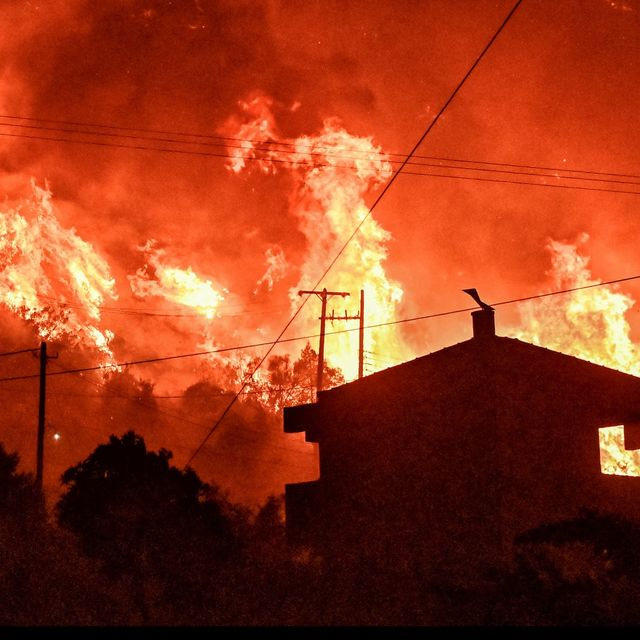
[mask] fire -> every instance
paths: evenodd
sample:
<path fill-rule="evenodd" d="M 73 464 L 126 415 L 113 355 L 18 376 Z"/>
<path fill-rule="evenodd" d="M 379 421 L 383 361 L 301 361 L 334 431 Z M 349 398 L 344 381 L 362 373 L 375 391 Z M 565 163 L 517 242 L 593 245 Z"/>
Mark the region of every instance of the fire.
<path fill-rule="evenodd" d="M 600 455 L 601 473 L 611 475 L 636 476 L 640 476 L 640 450 L 626 450 L 624 438 L 624 426 L 613 426 L 599 429 Z"/>
<path fill-rule="evenodd" d="M 207 319 L 213 319 L 219 304 L 224 298 L 221 292 L 215 289 L 211 281 L 202 279 L 189 267 L 183 269 L 166 264 L 165 259 L 166 252 L 162 249 L 156 247 L 155 240 L 149 240 L 141 249 L 145 254 L 147 263 L 143 267 L 138 269 L 135 275 L 128 277 L 134 296 L 141 298 L 152 296 L 162 297 L 173 303 L 192 308 Z"/>
<path fill-rule="evenodd" d="M 56 217 L 49 188 L 40 188 L 32 181 L 32 198 L 15 209 L 0 210 L 0 302 L 20 317 L 32 323 L 42 340 L 66 340 L 96 349 L 110 362 L 113 358 L 109 345 L 113 337 L 112 331 L 98 328 L 101 318 L 101 307 L 106 297 L 116 299 L 114 280 L 111 276 L 108 263 L 95 250 L 92 245 L 80 238 L 74 229 L 64 229 Z"/>
<path fill-rule="evenodd" d="M 594 288 L 531 301 L 521 305 L 522 327 L 516 336 L 536 344 L 635 375 L 640 375 L 640 361 L 637 347 L 630 338 L 630 326 L 624 314 L 636 303 L 631 297 L 617 290 L 615 285 Z M 602 281 L 593 277 L 589 268 L 589 257 L 579 255 L 577 244 L 567 244 L 549 239 L 547 247 L 551 253 L 553 286 L 558 290 L 596 284 Z M 589 238 L 583 233 L 577 243 L 584 244 Z"/>
<path fill-rule="evenodd" d="M 283 251 L 280 246 L 273 248 L 268 248 L 265 254 L 267 268 L 264 274 L 257 282 L 254 290 L 254 294 L 258 292 L 264 286 L 269 293 L 276 282 L 283 278 L 286 273 L 289 266 Z"/>
<path fill-rule="evenodd" d="M 227 167 L 236 174 L 249 167 L 249 158 L 265 173 L 270 174 L 281 168 L 291 172 L 296 180 L 291 208 L 301 230 L 306 237 L 308 249 L 302 265 L 300 281 L 290 290 L 292 309 L 300 304 L 298 290 L 311 288 L 334 259 L 354 230 L 369 212 L 364 198 L 369 191 L 383 184 L 392 174 L 391 164 L 371 138 L 357 137 L 347 132 L 336 118 L 324 120 L 322 131 L 316 135 L 287 139 L 278 133 L 271 107 L 271 100 L 263 96 L 239 103 L 244 113 L 243 119 L 231 118 L 224 129 L 226 134 L 243 140 L 240 148 L 229 148 L 231 158 Z M 356 315 L 359 308 L 359 290 L 365 290 L 365 324 L 373 324 L 393 321 L 403 294 L 401 286 L 387 276 L 383 265 L 388 253 L 387 244 L 392 236 L 370 215 L 322 284 L 333 290 L 348 291 L 353 296 L 339 307 L 328 306 L 328 314 L 335 308 L 336 315 Z M 358 336 L 356 331 L 327 338 L 326 356 L 333 365 L 341 368 L 347 378 L 355 378 L 357 371 Z M 393 355 L 396 360 L 411 355 L 396 327 L 392 326 L 365 331 L 365 349 Z M 317 332 L 317 309 L 306 313 L 304 330 L 313 333 Z M 353 328 L 342 321 L 334 329 Z"/>
<path fill-rule="evenodd" d="M 640 363 L 638 349 L 630 338 L 630 327 L 625 317 L 626 312 L 635 304 L 633 298 L 617 290 L 616 285 L 593 288 L 531 301 L 521 305 L 522 327 L 515 336 L 530 342 L 634 375 L 640 375 Z M 547 248 L 551 252 L 552 268 L 549 274 L 553 279 L 554 288 L 558 290 L 597 284 L 601 281 L 593 277 L 589 268 L 589 257 L 580 255 L 577 244 L 584 244 L 588 239 L 588 234 L 582 234 L 575 245 L 548 240 Z M 640 476 L 640 451 L 627 451 L 624 446 L 624 428 L 620 426 L 599 429 L 601 471 L 605 474 Z"/>

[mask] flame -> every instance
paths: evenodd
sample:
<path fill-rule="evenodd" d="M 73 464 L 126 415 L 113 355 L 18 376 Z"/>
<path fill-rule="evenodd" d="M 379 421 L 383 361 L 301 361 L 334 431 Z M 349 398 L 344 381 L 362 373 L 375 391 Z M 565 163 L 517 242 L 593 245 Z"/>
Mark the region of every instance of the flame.
<path fill-rule="evenodd" d="M 140 298 L 151 296 L 162 297 L 173 303 L 192 308 L 207 319 L 213 319 L 219 304 L 224 298 L 221 292 L 215 289 L 211 281 L 202 279 L 194 273 L 190 266 L 184 269 L 169 265 L 164 262 L 166 253 L 163 249 L 157 248 L 155 240 L 149 240 L 140 250 L 146 254 L 146 264 L 137 270 L 135 275 L 127 276 L 134 295 Z M 149 275 L 151 269 L 154 275 Z"/>
<path fill-rule="evenodd" d="M 630 338 L 630 326 L 624 315 L 636 303 L 631 297 L 617 290 L 616 285 L 608 285 L 531 301 L 521 305 L 522 327 L 515 336 L 536 344 L 635 375 L 640 375 L 640 359 L 637 347 Z M 558 290 L 597 284 L 602 281 L 593 277 L 589 268 L 589 257 L 578 255 L 578 245 L 548 240 L 547 249 L 551 252 L 552 266 L 550 274 L 553 278 L 554 288 Z M 584 244 L 588 239 L 588 234 L 581 234 L 577 244 Z"/>
<path fill-rule="evenodd" d="M 32 180 L 32 198 L 17 208 L 0 211 L 0 302 L 22 318 L 32 323 L 43 340 L 67 339 L 73 343 L 95 348 L 111 363 L 113 355 L 109 346 L 114 335 L 111 331 L 98 328 L 101 317 L 101 307 L 106 297 L 116 299 L 113 279 L 107 262 L 97 254 L 92 245 L 80 238 L 74 229 L 64 229 L 56 217 L 51 200 L 52 195 L 47 186 L 40 188 Z"/>
<path fill-rule="evenodd" d="M 623 425 L 599 428 L 600 457 L 601 473 L 611 475 L 636 476 L 640 476 L 640 450 L 625 450 L 624 427 Z"/>
<path fill-rule="evenodd" d="M 261 278 L 257 282 L 253 293 L 255 294 L 264 286 L 269 292 L 272 291 L 274 284 L 283 278 L 287 272 L 288 266 L 283 250 L 279 247 L 267 249 L 265 255 L 267 265 L 267 269 Z"/>
<path fill-rule="evenodd" d="M 317 135 L 286 139 L 278 133 L 269 98 L 261 95 L 240 103 L 245 119 L 231 118 L 224 129 L 227 134 L 243 140 L 240 148 L 229 148 L 228 168 L 236 174 L 249 167 L 249 158 L 263 173 L 270 174 L 282 168 L 291 172 L 297 181 L 290 208 L 307 240 L 307 253 L 300 268 L 302 276 L 296 286 L 289 289 L 292 309 L 300 304 L 298 290 L 311 288 L 336 257 L 357 226 L 369 214 L 364 197 L 370 190 L 381 185 L 391 176 L 392 168 L 387 158 L 371 139 L 350 135 L 335 118 L 325 120 L 321 131 Z M 393 321 L 403 294 L 401 286 L 387 276 L 383 265 L 388 253 L 387 244 L 392 236 L 370 215 L 339 257 L 339 261 L 322 283 L 332 290 L 349 292 L 353 298 L 341 302 L 337 310 L 331 300 L 327 309 L 329 316 L 334 308 L 337 315 L 356 315 L 359 311 L 359 290 L 365 290 L 365 324 L 374 324 Z M 347 378 L 355 377 L 357 370 L 358 334 L 354 332 L 327 337 L 326 356 L 333 365 L 341 368 Z M 395 326 L 388 326 L 365 331 L 365 348 L 400 359 L 412 355 Z M 304 331 L 317 332 L 317 309 L 306 314 Z M 355 328 L 342 320 L 333 330 Z"/>

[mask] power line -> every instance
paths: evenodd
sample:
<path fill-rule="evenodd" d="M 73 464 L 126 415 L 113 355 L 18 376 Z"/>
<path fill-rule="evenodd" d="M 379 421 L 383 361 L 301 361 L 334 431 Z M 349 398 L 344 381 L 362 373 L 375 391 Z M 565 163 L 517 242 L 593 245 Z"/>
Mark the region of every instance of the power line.
<path fill-rule="evenodd" d="M 514 171 L 513 167 L 519 166 L 500 163 L 486 163 L 479 161 L 470 161 L 450 159 L 447 162 L 482 164 L 491 164 L 495 166 L 511 166 L 513 169 L 501 169 L 481 167 L 463 167 L 456 165 L 438 164 L 410 161 L 405 164 L 413 166 L 448 169 L 461 169 L 467 171 L 476 171 L 540 177 L 552 177 L 560 179 L 596 182 L 605 182 L 635 185 L 640 186 L 640 182 L 634 182 L 609 178 L 593 178 L 581 176 L 562 176 L 546 173 L 533 173 L 529 171 Z M 248 139 L 245 141 L 253 143 L 249 150 L 246 146 L 218 143 L 195 142 L 164 138 L 156 138 L 86 131 L 29 125 L 9 124 L 0 122 L 0 126 L 16 127 L 23 128 L 93 136 L 118 137 L 155 142 L 168 142 L 174 144 L 196 144 L 217 147 L 267 152 L 271 152 L 272 146 L 265 147 L 263 142 L 256 143 Z M 277 153 L 287 154 L 292 157 L 285 160 L 264 156 L 247 157 L 242 159 L 256 161 L 260 160 L 289 163 L 306 166 L 318 166 L 344 168 L 352 168 L 348 165 L 339 165 L 319 163 L 313 163 L 297 160 L 297 156 L 335 157 L 355 160 L 364 159 L 371 159 L 376 155 L 392 164 L 401 164 L 402 160 L 388 158 L 384 152 L 361 152 L 368 155 L 356 156 L 343 153 L 337 153 L 330 148 L 322 153 L 315 151 L 301 151 L 293 147 L 291 150 L 276 149 Z M 548 168 L 547 171 L 575 172 L 569 169 L 561 168 Z M 215 155 L 233 160 L 236 156 L 228 153 Z M 590 175 L 613 175 L 600 172 L 589 171 Z M 631 177 L 640 180 L 640 175 L 636 175 Z M 520 168 L 533 169 L 533 167 L 520 166 Z"/>
<path fill-rule="evenodd" d="M 51 392 L 47 393 L 47 397 L 53 396 L 62 397 L 96 398 L 109 399 L 125 399 L 140 403 L 150 400 L 203 399 L 209 399 L 235 395 L 235 391 L 221 391 L 220 393 L 202 394 L 196 394 L 186 393 L 170 395 L 156 395 L 146 396 L 114 394 L 107 393 L 89 394 L 85 393 Z M 300 390 L 307 389 L 314 389 L 315 385 L 295 385 L 286 387 L 267 385 L 267 388 L 248 391 L 245 390 L 242 395 L 261 395 L 265 393 Z M 15 394 L 27 394 L 31 395 L 31 391 L 17 391 L 13 389 L 4 388 L 0 388 L 0 393 L 5 392 Z M 85 378 L 82 379 L 86 381 L 91 382 Z"/>
<path fill-rule="evenodd" d="M 47 376 L 82 373 L 144 364 L 209 355 L 219 353 L 257 348 L 275 344 L 271 341 L 228 347 L 212 350 L 142 359 L 82 368 L 63 370 L 56 372 L 47 372 Z M 551 296 L 563 294 L 640 279 L 640 274 L 632 276 L 560 290 L 497 302 L 492 302 L 490 306 L 499 306 L 527 301 Z M 390 321 L 365 325 L 364 329 L 372 329 L 439 317 L 443 317 L 473 311 L 479 307 L 476 306 L 416 316 Z M 285 343 L 316 338 L 320 335 L 316 334 L 279 339 L 278 343 Z M 39 375 L 29 375 L 0 378 L 0 382 L 4 382 L 39 378 Z M 360 327 L 354 327 L 325 332 L 328 336 L 358 331 Z"/>
<path fill-rule="evenodd" d="M 222 158 L 229 159 L 233 157 L 226 154 L 200 151 L 131 145 L 84 140 L 78 140 L 0 132 L 0 136 L 38 140 L 90 145 L 95 146 L 159 152 Z M 572 185 L 554 185 L 540 182 L 506 180 L 446 174 L 438 174 L 426 172 L 418 172 L 402 171 L 401 175 L 409 175 L 427 177 L 440 177 L 507 184 L 511 184 L 602 192 L 640 195 L 640 191 L 591 187 Z M 334 165 L 322 163 L 309 163 L 276 158 L 246 157 L 242 160 L 255 161 L 262 161 L 267 160 L 274 163 L 291 164 L 316 167 L 351 168 L 347 165 Z M 540 175 L 541 177 L 548 177 L 557 179 L 590 180 L 596 180 L 591 178 L 581 178 L 573 176 Z M 472 171 L 476 170 L 491 171 L 488 169 L 484 169 L 461 167 L 454 167 L 463 170 Z M 520 172 L 513 172 L 522 175 L 539 175 Z M 615 180 L 606 180 L 606 182 L 622 182 Z M 399 168 L 403 168 L 408 163 L 404 162 Z M 639 184 L 632 182 L 623 182 L 632 185 Z M 400 171 L 396 170 L 394 176 Z"/>
<path fill-rule="evenodd" d="M 311 289 L 316 290 L 373 211 L 377 205 L 392 186 L 406 164 L 417 150 L 470 75 L 503 29 L 522 1 L 517 0 L 510 12 L 467 72 L 413 147 L 402 163 L 396 170 L 361 220 L 317 281 Z M 251 374 L 250 378 L 252 378 L 278 343 L 305 305 L 309 297 L 305 297 L 299 306 L 273 343 L 268 349 Z M 228 412 L 235 403 L 248 382 L 245 382 L 238 393 L 231 401 L 187 462 L 187 467 L 198 454 L 208 439 L 221 423 Z"/>
<path fill-rule="evenodd" d="M 37 346 L 36 348 L 28 349 L 24 349 L 15 351 L 0 353 L 0 357 L 15 355 L 25 353 L 34 353 L 38 351 L 39 349 Z"/>
<path fill-rule="evenodd" d="M 396 360 L 390 360 L 366 353 L 364 358 L 367 359 L 371 362 L 381 365 L 395 366 L 402 363 L 402 361 Z"/>
<path fill-rule="evenodd" d="M 194 318 L 207 319 L 201 314 L 191 314 L 177 313 L 159 312 L 122 307 L 114 307 L 97 305 L 98 309 L 105 313 L 110 313 L 124 315 L 142 316 L 166 318 L 168 317 L 187 318 Z M 261 309 L 247 310 L 234 314 L 215 314 L 215 318 L 228 318 L 243 317 L 248 314 L 256 314 L 263 315 L 270 314 L 279 309 L 288 309 L 290 305 L 278 305 Z M 68 308 L 84 310 L 82 305 L 66 302 L 54 297 L 42 295 L 41 298 L 53 301 L 63 307 Z M 221 307 L 215 306 L 211 308 L 214 312 Z M 28 309 L 36 309 L 33 307 L 24 307 Z M 243 306 L 240 302 L 237 306 Z M 202 308 L 208 308 L 203 306 Z"/>
<path fill-rule="evenodd" d="M 446 174 L 440 174 L 421 172 L 411 172 L 405 171 L 401 175 L 459 179 L 486 182 L 543 187 L 582 190 L 589 191 L 640 195 L 640 191 L 625 190 L 619 189 L 611 189 L 595 187 L 587 187 L 575 185 L 566 185 L 543 183 L 537 183 L 525 181 L 521 181 L 465 176 Z"/>
<path fill-rule="evenodd" d="M 142 128 L 137 128 L 73 121 L 37 118 L 4 114 L 0 118 L 48 123 L 126 131 L 178 136 L 225 141 L 224 145 L 186 140 L 181 140 L 136 136 L 126 136 L 118 134 L 109 134 L 102 132 L 58 129 L 39 126 L 30 126 L 7 123 L 0 123 L 0 126 L 9 126 L 66 132 L 88 135 L 121 137 L 180 144 L 200 144 L 230 148 L 247 149 L 245 145 L 229 145 L 228 142 L 251 142 L 254 148 L 267 151 L 275 146 L 285 147 L 284 153 L 300 154 L 295 144 L 290 142 L 267 140 L 257 142 L 249 138 L 231 137 L 189 132 L 181 132 Z M 575 169 L 575 168 L 487 161 L 436 156 L 427 156 L 415 154 L 411 157 L 418 159 L 474 164 L 568 173 L 582 173 L 594 175 L 640 179 L 640 175 L 626 173 L 597 171 L 590 169 Z M 349 155 L 332 152 L 334 148 L 318 146 L 314 149 L 323 149 L 323 153 L 304 152 L 305 155 L 320 155 L 332 157 L 343 157 L 353 159 L 369 159 L 379 155 L 392 163 L 399 163 L 403 161 L 394 159 L 390 156 L 403 158 L 408 154 L 395 152 L 349 150 Z M 411 162 L 407 164 L 422 164 Z"/>
<path fill-rule="evenodd" d="M 309 467 L 286 462 L 282 460 L 256 456 L 247 455 L 246 453 L 238 454 L 237 450 L 232 450 L 228 447 L 220 447 L 215 451 L 209 451 L 209 454 L 227 460 L 231 458 L 244 462 L 248 460 L 262 463 L 266 463 L 289 469 L 295 469 L 301 471 L 309 471 Z M 281 450 L 289 454 L 300 453 L 293 448 L 289 448 L 271 443 L 269 444 L 270 449 L 274 449 Z M 171 444 L 172 453 L 177 449 L 190 451 L 191 447 L 181 445 L 178 441 Z M 93 427 L 89 430 L 95 434 L 99 434 L 105 437 L 105 430 L 99 429 Z M 102 417 L 97 411 L 90 411 L 95 417 Z M 245 433 L 249 431 L 255 433 L 259 432 L 249 429 L 245 427 Z M 143 408 L 151 408 L 144 405 Z M 208 426 L 201 423 L 200 426 Z M 86 431 L 86 425 L 82 428 Z M 58 409 L 60 405 L 56 405 Z"/>
<path fill-rule="evenodd" d="M 185 155 L 191 155 L 229 159 L 234 157 L 227 154 L 201 151 L 143 146 L 144 145 L 128 145 L 116 143 L 38 136 L 0 132 L 0 136 L 9 137 L 90 145 L 94 146 L 173 153 Z M 495 179 L 447 174 L 439 174 L 427 172 L 420 172 L 402 171 L 402 175 L 409 175 L 427 177 L 440 177 L 507 184 L 511 184 L 602 192 L 640 195 L 640 191 L 591 187 L 572 185 L 558 185 L 538 182 Z M 467 167 L 455 167 L 439 165 L 423 165 L 428 166 L 457 169 L 468 171 L 485 171 L 552 178 L 560 180 L 566 179 L 618 183 L 640 186 L 640 183 L 616 180 L 609 180 L 571 176 L 546 175 L 529 173 Z M 284 164 L 292 164 L 315 167 L 352 168 L 347 165 L 337 165 L 287 160 L 279 158 L 246 157 L 242 160 L 255 161 L 265 161 Z M 400 170 L 409 163 L 404 161 L 400 166 Z"/>

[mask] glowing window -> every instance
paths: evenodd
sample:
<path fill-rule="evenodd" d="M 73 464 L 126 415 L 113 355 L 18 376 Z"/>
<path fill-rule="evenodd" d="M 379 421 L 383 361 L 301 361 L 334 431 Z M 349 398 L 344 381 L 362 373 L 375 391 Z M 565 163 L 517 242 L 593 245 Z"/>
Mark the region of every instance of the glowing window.
<path fill-rule="evenodd" d="M 640 476 L 640 450 L 626 450 L 624 439 L 624 427 L 620 425 L 599 429 L 599 441 L 601 473 L 611 475 Z"/>

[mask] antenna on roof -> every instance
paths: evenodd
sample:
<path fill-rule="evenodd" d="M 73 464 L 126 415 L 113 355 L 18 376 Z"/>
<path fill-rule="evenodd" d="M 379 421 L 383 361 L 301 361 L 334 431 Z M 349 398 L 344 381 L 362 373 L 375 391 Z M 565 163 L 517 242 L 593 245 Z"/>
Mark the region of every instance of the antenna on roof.
<path fill-rule="evenodd" d="M 466 293 L 475 300 L 483 310 L 492 310 L 495 309 L 483 301 L 481 299 L 476 289 L 474 288 L 461 290 Z"/>

